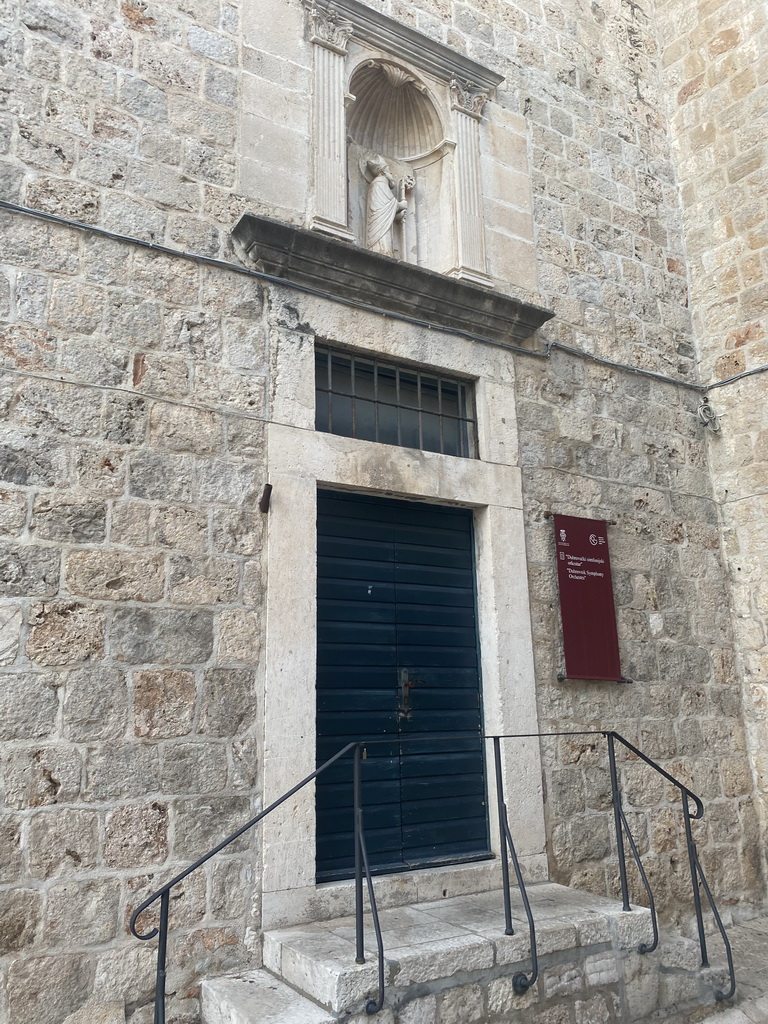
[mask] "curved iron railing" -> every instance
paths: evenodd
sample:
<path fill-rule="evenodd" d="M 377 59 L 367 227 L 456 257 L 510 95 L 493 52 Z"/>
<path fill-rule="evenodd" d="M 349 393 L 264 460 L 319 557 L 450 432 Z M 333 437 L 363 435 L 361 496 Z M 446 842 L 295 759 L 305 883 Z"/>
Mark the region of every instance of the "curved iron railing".
<path fill-rule="evenodd" d="M 154 1013 L 154 1024 L 165 1024 L 166 979 L 168 924 L 171 890 L 210 859 L 252 828 L 349 752 L 354 750 L 354 810 L 356 914 L 356 961 L 364 964 L 364 939 L 362 881 L 365 875 L 376 936 L 379 970 L 379 992 L 376 1000 L 369 1000 L 366 1009 L 369 1014 L 377 1013 L 383 1005 L 384 991 L 384 958 L 383 943 L 364 838 L 360 777 L 360 765 L 362 742 L 350 742 L 297 784 L 212 849 L 149 896 L 133 912 L 130 922 L 130 931 L 138 940 L 147 941 L 158 936 Z M 137 927 L 138 918 L 160 899 L 159 925 L 145 933 L 138 932 Z"/>
<path fill-rule="evenodd" d="M 700 798 L 673 776 L 621 735 L 613 731 L 604 732 L 608 742 L 614 812 L 616 820 L 617 840 L 622 897 L 625 911 L 629 909 L 629 899 L 625 857 L 621 834 L 622 826 L 625 831 L 644 886 L 648 895 L 654 930 L 654 942 L 646 949 L 642 943 L 638 950 L 642 953 L 655 949 L 658 942 L 658 927 L 653 896 L 634 841 L 621 805 L 621 797 L 618 785 L 615 758 L 615 741 L 619 742 L 678 789 L 681 799 L 684 825 L 701 957 L 701 967 L 708 967 L 709 963 L 703 917 L 700 887 L 704 889 L 711 911 L 725 948 L 729 977 L 729 987 L 727 991 L 715 990 L 715 1001 L 724 1001 L 732 998 L 736 989 L 735 973 L 730 942 L 699 859 L 697 846 L 693 838 L 691 821 L 703 818 L 705 808 Z M 693 802 L 696 812 L 691 812 L 689 800 Z"/>
<path fill-rule="evenodd" d="M 505 794 L 501 741 L 570 736 L 604 736 L 607 742 L 623 911 L 631 911 L 624 839 L 626 838 L 648 900 L 653 930 L 653 942 L 639 944 L 638 951 L 643 954 L 655 951 L 659 942 L 659 928 L 654 896 L 635 840 L 623 809 L 616 762 L 615 742 L 621 744 L 679 790 L 681 798 L 702 965 L 709 967 L 700 891 L 702 887 L 725 947 L 730 983 L 728 991 L 715 991 L 716 1001 L 728 1000 L 735 994 L 736 985 L 731 946 L 700 861 L 690 822 L 704 817 L 702 800 L 682 783 L 622 736 L 614 731 L 585 730 L 544 733 L 483 735 L 482 739 L 492 741 L 494 762 L 500 846 L 500 858 L 506 934 L 513 934 L 509 861 L 510 857 L 527 920 L 531 960 L 531 972 L 518 971 L 512 978 L 513 990 L 518 995 L 524 994 L 536 983 L 538 976 L 538 957 L 535 921 L 509 823 Z M 369 998 L 364 1009 L 372 1016 L 383 1008 L 385 993 L 385 963 L 383 938 L 366 846 L 363 816 L 361 761 L 366 747 L 388 740 L 351 741 L 293 787 L 216 846 L 145 899 L 132 913 L 129 929 L 136 938 L 145 941 L 158 937 L 154 1018 L 154 1024 L 165 1024 L 166 975 L 168 924 L 171 890 L 210 859 L 252 828 L 343 757 L 353 751 L 353 784 L 355 876 L 356 963 L 365 964 L 364 913 L 363 891 L 365 882 L 376 940 L 378 972 L 378 990 L 376 998 Z M 144 934 L 137 929 L 138 918 L 159 899 L 160 903 L 159 924 Z M 455 737 L 444 735 L 439 738 L 447 742 Z M 426 737 L 422 740 L 434 742 L 435 737 Z"/>

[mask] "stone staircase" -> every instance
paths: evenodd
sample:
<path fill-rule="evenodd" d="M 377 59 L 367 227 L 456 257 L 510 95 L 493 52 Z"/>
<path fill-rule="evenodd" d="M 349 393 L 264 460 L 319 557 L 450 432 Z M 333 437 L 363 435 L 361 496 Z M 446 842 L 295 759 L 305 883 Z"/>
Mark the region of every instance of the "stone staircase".
<path fill-rule="evenodd" d="M 365 1014 L 366 1001 L 377 994 L 377 965 L 372 921 L 366 914 L 366 964 L 356 965 L 354 918 L 346 917 L 265 932 L 262 969 L 205 982 L 202 989 L 202 1024 L 363 1024 L 493 1024 L 512 1021 L 526 1024 L 592 1024 L 662 1018 L 687 1007 L 701 1007 L 713 1003 L 715 989 L 724 983 L 721 970 L 702 970 L 688 943 L 665 944 L 653 954 L 639 954 L 638 945 L 653 940 L 650 912 L 639 908 L 625 914 L 618 903 L 547 882 L 531 885 L 528 890 L 537 931 L 540 970 L 538 982 L 524 996 L 514 994 L 511 978 L 520 971 L 530 972 L 528 929 L 517 899 L 513 936 L 505 935 L 502 893 L 497 891 L 453 897 L 380 911 L 385 950 L 385 1000 L 383 1010 L 373 1019 Z"/>

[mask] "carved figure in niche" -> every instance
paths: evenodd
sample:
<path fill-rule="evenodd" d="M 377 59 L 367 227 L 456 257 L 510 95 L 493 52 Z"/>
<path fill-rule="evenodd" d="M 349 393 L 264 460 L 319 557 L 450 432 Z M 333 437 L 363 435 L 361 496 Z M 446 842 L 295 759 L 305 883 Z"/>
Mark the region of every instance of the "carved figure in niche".
<path fill-rule="evenodd" d="M 372 251 L 392 256 L 403 247 L 396 235 L 401 233 L 403 223 L 408 207 L 407 193 L 414 188 L 414 179 L 408 176 L 401 179 L 397 184 L 385 160 L 378 154 L 366 159 L 363 172 L 368 184 L 366 207 L 366 220 L 365 241 L 366 247 Z"/>

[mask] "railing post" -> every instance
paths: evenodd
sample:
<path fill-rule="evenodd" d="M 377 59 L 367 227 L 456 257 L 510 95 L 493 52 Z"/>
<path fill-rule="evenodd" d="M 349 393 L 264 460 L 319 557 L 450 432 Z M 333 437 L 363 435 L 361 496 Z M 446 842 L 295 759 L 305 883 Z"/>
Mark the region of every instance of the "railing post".
<path fill-rule="evenodd" d="M 361 760 L 361 746 L 358 742 L 354 750 L 353 779 L 355 875 L 355 908 L 356 930 L 356 964 L 365 964 L 364 945 L 363 881 L 362 830 Z"/>
<path fill-rule="evenodd" d="M 681 792 L 687 847 L 692 883 L 694 904 L 696 915 L 698 933 L 703 967 L 709 966 L 699 885 L 698 862 L 697 848 L 693 837 L 687 792 Z"/>
<path fill-rule="evenodd" d="M 505 920 L 505 934 L 510 935 L 514 934 L 512 923 L 510 887 L 506 825 L 506 815 L 501 757 L 500 738 L 494 735 L 493 739 L 499 828 L 501 847 L 501 864 Z"/>
<path fill-rule="evenodd" d="M 170 890 L 165 890 L 162 894 L 161 898 L 157 960 L 154 1020 L 155 1024 L 165 1024 L 166 966 L 169 906 Z"/>
<path fill-rule="evenodd" d="M 621 814 L 621 796 L 619 788 L 615 754 L 614 736 L 612 732 L 606 732 L 608 745 L 612 798 L 616 836 L 623 909 L 626 913 L 631 910 L 629 895 Z"/>

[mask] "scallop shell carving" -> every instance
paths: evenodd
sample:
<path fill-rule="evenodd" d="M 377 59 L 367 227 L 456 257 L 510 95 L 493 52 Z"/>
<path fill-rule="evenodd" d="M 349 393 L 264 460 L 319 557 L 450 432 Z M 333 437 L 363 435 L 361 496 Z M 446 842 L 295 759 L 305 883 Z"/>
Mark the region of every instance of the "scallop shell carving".
<path fill-rule="evenodd" d="M 423 86 L 404 70 L 388 62 L 369 61 L 355 71 L 350 84 L 350 90 L 356 98 L 349 115 L 348 130 L 351 139 L 365 149 L 399 158 L 413 157 L 432 150 L 442 141 L 443 135 L 438 115 Z"/>

